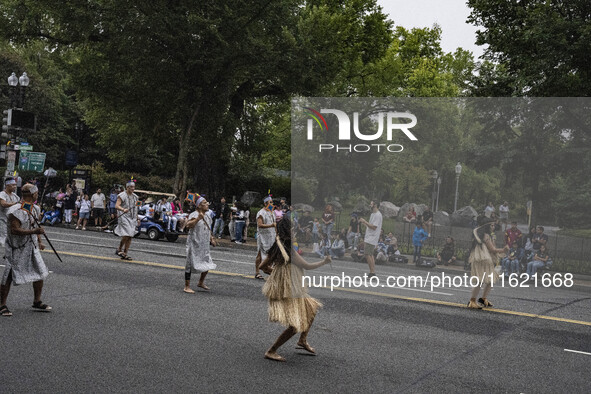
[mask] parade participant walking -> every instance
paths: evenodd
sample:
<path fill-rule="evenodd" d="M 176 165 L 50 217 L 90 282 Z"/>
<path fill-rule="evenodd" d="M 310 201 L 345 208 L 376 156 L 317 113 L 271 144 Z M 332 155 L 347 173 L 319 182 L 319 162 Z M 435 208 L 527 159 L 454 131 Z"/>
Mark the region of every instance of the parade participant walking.
<path fill-rule="evenodd" d="M 204 281 L 208 271 L 216 268 L 216 264 L 213 263 L 210 253 L 210 244 L 215 247 L 216 243 L 211 231 L 212 217 L 207 212 L 209 209 L 209 202 L 203 197 L 199 197 L 196 202 L 197 210 L 191 213 L 188 221 L 185 226 L 189 231 L 187 238 L 187 255 L 185 271 L 185 283 L 184 292 L 192 295 L 196 292 L 190 288 L 191 272 L 200 273 L 200 278 L 197 286 L 206 290 L 209 290 Z"/>
<path fill-rule="evenodd" d="M 494 244 L 491 235 L 495 230 L 495 222 L 488 220 L 485 224 L 473 230 L 474 238 L 468 261 L 471 263 L 471 277 L 478 277 L 478 284 L 472 288 L 471 298 L 468 304 L 468 308 L 475 309 L 480 309 L 483 307 L 492 307 L 493 305 L 487 298 L 493 283 L 497 280 L 499 276 L 495 270 L 495 266 L 502 254 L 510 249 L 507 245 L 502 249 L 498 249 Z M 478 303 L 476 302 L 480 289 L 484 285 L 482 297 L 478 299 Z"/>
<path fill-rule="evenodd" d="M 43 281 L 49 274 L 40 252 L 46 248 L 41 240 L 41 236 L 44 232 L 43 228 L 36 226 L 36 222 L 40 217 L 40 208 L 34 204 L 38 197 L 38 190 L 36 186 L 27 183 L 22 187 L 23 205 L 14 205 L 9 208 L 7 213 L 8 221 L 8 229 L 5 248 L 5 258 L 6 264 L 0 288 L 0 315 L 5 316 L 13 316 L 6 304 L 12 282 L 16 285 L 33 282 L 34 299 L 33 308 L 40 311 L 50 311 L 52 308 L 41 301 Z"/>
<path fill-rule="evenodd" d="M 0 192 L 0 243 L 1 253 L 4 254 L 4 246 L 7 235 L 7 212 L 9 208 L 18 203 L 20 199 L 16 193 L 16 180 L 13 178 L 7 178 L 5 182 L 5 189 Z"/>
<path fill-rule="evenodd" d="M 126 190 L 122 192 L 117 196 L 116 209 L 119 213 L 117 226 L 114 231 L 116 235 L 120 236 L 121 240 L 118 248 L 115 253 L 124 260 L 131 260 L 131 258 L 127 255 L 132 239 L 136 232 L 136 226 L 139 226 L 138 209 L 137 207 L 138 197 L 134 192 L 135 188 L 135 181 L 129 181 L 126 185 Z"/>
<path fill-rule="evenodd" d="M 326 256 L 324 260 L 314 263 L 307 263 L 293 248 L 291 234 L 291 222 L 287 217 L 278 222 L 276 239 L 269 251 L 268 256 L 262 263 L 260 269 L 271 275 L 262 290 L 269 303 L 268 309 L 269 321 L 278 322 L 287 328 L 267 351 L 263 357 L 276 361 L 287 361 L 276 352 L 281 346 L 297 333 L 301 333 L 296 349 L 302 349 L 312 354 L 316 354 L 316 350 L 309 345 L 307 338 L 318 309 L 322 306 L 320 302 L 309 296 L 302 282 L 303 270 L 310 270 L 318 268 L 331 262 L 330 256 Z"/>
<path fill-rule="evenodd" d="M 365 246 L 365 255 L 370 271 L 368 277 L 376 276 L 375 271 L 375 266 L 374 251 L 379 241 L 382 227 L 382 215 L 378 208 L 378 204 L 372 200 L 370 203 L 370 207 L 372 211 L 369 222 L 362 218 L 358 222 L 366 226 L 366 231 L 364 240 Z"/>
<path fill-rule="evenodd" d="M 258 251 L 255 263 L 255 279 L 263 279 L 263 277 L 260 273 L 259 267 L 262 261 L 266 260 L 268 251 L 274 243 L 276 234 L 276 225 L 275 216 L 273 213 L 272 197 L 270 195 L 264 198 L 264 207 L 256 214 L 257 228 L 257 247 Z"/>

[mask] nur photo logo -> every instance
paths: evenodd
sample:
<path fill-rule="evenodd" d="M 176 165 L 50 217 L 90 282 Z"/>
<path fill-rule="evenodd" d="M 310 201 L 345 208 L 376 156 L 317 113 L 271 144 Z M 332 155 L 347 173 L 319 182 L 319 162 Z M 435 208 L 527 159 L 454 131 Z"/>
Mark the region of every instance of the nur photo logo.
<path fill-rule="evenodd" d="M 318 111 L 309 107 L 303 107 L 306 114 L 310 116 L 307 120 L 307 141 L 314 141 L 314 129 L 329 133 L 328 123 L 323 114 L 333 115 L 336 119 L 338 140 L 347 142 L 354 141 L 372 142 L 376 143 L 345 144 L 319 143 L 318 148 L 319 153 L 325 151 L 366 153 L 371 151 L 396 153 L 402 152 L 404 148 L 401 144 L 377 143 L 380 139 L 382 141 L 385 133 L 386 141 L 390 142 L 400 133 L 412 141 L 418 141 L 417 137 L 409 130 L 417 125 L 417 117 L 411 113 L 405 112 L 381 111 L 366 117 L 371 122 L 364 122 L 364 126 L 373 125 L 378 130 L 362 132 L 359 125 L 364 121 L 359 112 L 354 112 L 350 115 L 342 110 L 331 108 L 323 108 Z M 336 131 L 331 128 L 331 133 Z"/>

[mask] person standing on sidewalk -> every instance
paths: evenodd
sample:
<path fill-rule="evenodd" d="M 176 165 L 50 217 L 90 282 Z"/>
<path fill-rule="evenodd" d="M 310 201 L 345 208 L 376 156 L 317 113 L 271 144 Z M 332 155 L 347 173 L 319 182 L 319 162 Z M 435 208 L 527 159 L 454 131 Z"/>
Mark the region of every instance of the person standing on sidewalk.
<path fill-rule="evenodd" d="M 7 234 L 7 213 L 8 209 L 18 203 L 20 199 L 16 193 L 16 180 L 11 177 L 6 179 L 5 184 L 5 188 L 0 194 L 0 246 L 2 255 L 4 255 L 4 245 L 6 240 Z"/>
<path fill-rule="evenodd" d="M 221 239 L 222 237 L 225 224 L 227 222 L 229 215 L 229 211 L 230 209 L 226 203 L 225 197 L 221 197 L 219 204 L 215 208 L 216 215 L 215 220 L 213 232 L 214 237 Z"/>
<path fill-rule="evenodd" d="M 103 217 L 105 210 L 106 197 L 102 192 L 100 188 L 98 188 L 95 194 L 92 195 L 91 200 L 91 205 L 92 213 L 94 217 L 94 223 L 95 227 L 102 227 L 102 223 Z"/>
<path fill-rule="evenodd" d="M 364 239 L 365 248 L 364 250 L 364 254 L 370 270 L 368 277 L 376 276 L 375 271 L 375 263 L 374 252 L 379 240 L 381 232 L 383 219 L 382 215 L 378 208 L 378 204 L 374 201 L 370 202 L 371 213 L 369 222 L 362 218 L 358 222 L 366 226 L 366 231 Z"/>
<path fill-rule="evenodd" d="M 67 188 L 66 191 L 66 195 L 63 200 L 64 202 L 64 220 L 65 224 L 70 225 L 72 221 L 72 214 L 75 209 L 76 209 L 76 197 L 71 188 Z"/>
<path fill-rule="evenodd" d="M 421 221 L 416 222 L 416 227 L 413 233 L 412 240 L 414 248 L 413 259 L 413 263 L 418 263 L 421 258 L 421 253 L 424 241 L 429 238 L 429 235 L 426 230 L 425 230 Z"/>
<path fill-rule="evenodd" d="M 23 205 L 14 205 L 9 208 L 7 213 L 8 221 L 8 229 L 5 247 L 5 259 L 6 265 L 0 287 L 0 316 L 13 316 L 6 304 L 12 283 L 19 285 L 27 283 L 33 283 L 34 298 L 33 309 L 47 312 L 53 309 L 41 301 L 41 297 L 43 286 L 43 280 L 48 276 L 49 272 L 44 262 L 40 251 L 46 249 L 41 240 L 44 229 L 36 224 L 40 217 L 40 207 L 34 204 L 38 197 L 38 188 L 31 184 L 26 184 L 22 187 Z"/>
<path fill-rule="evenodd" d="M 276 231 L 276 225 L 275 216 L 273 212 L 272 198 L 270 195 L 264 198 L 264 207 L 256 214 L 257 228 L 257 247 L 258 251 L 255 263 L 255 279 L 263 279 L 263 277 L 260 273 L 259 267 L 262 261 L 266 260 L 268 251 L 275 241 Z"/>
<path fill-rule="evenodd" d="M 116 235 L 120 236 L 121 240 L 118 248 L 115 253 L 124 260 L 131 260 L 131 258 L 127 255 L 132 239 L 136 232 L 136 227 L 139 226 L 138 209 L 137 205 L 138 197 L 134 192 L 135 188 L 135 181 L 129 181 L 126 185 L 126 190 L 120 193 L 117 198 L 116 208 L 119 213 L 118 222 L 117 226 L 114 231 Z"/>
<path fill-rule="evenodd" d="M 191 272 L 200 273 L 200 278 L 197 286 L 206 290 L 210 290 L 204 283 L 205 278 L 209 270 L 215 269 L 216 265 L 212 260 L 210 252 L 210 244 L 215 247 L 216 243 L 213 235 L 211 231 L 212 217 L 207 213 L 209 209 L 209 202 L 203 197 L 199 197 L 196 202 L 197 209 L 190 214 L 188 222 L 185 226 L 189 231 L 187 238 L 187 256 L 185 270 L 185 282 L 184 293 L 195 294 L 195 291 L 190 288 L 190 284 Z"/>
<path fill-rule="evenodd" d="M 91 202 L 89 201 L 88 194 L 84 193 L 80 196 L 80 200 L 75 203 L 79 207 L 78 218 L 76 229 L 79 229 L 82 225 L 82 230 L 86 230 L 86 225 L 89 219 L 90 215 L 91 206 Z"/>

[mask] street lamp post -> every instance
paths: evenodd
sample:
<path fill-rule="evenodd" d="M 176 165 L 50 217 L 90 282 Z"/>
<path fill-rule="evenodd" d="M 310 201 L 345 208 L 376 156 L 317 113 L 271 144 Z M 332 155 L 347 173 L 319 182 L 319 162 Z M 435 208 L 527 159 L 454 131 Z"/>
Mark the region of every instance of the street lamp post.
<path fill-rule="evenodd" d="M 434 170 L 431 172 L 431 176 L 433 179 L 433 185 L 432 200 L 432 204 L 431 211 L 433 212 L 435 209 L 435 191 L 436 183 L 438 176 L 438 174 L 436 170 Z"/>
<path fill-rule="evenodd" d="M 460 162 L 459 161 L 455 167 L 456 179 L 456 188 L 454 206 L 454 213 L 457 209 L 458 194 L 459 180 L 462 169 Z"/>
<path fill-rule="evenodd" d="M 17 108 L 21 109 L 24 107 L 25 97 L 25 92 L 26 88 L 29 84 L 29 78 L 26 72 L 22 73 L 21 77 L 17 77 L 14 71 L 8 79 L 8 83 L 11 88 L 11 108 Z M 20 83 L 20 91 L 18 94 L 16 88 Z"/>
<path fill-rule="evenodd" d="M 440 186 L 442 182 L 442 178 L 440 177 L 438 177 L 437 180 L 437 196 L 436 201 L 435 212 L 439 211 L 438 210 L 438 204 L 439 198 Z"/>

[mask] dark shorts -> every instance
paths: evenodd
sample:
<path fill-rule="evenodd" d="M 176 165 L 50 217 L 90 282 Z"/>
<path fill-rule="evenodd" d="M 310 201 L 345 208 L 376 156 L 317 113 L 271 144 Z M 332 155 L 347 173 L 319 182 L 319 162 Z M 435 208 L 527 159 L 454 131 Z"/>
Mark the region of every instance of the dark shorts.
<path fill-rule="evenodd" d="M 94 208 L 92 209 L 93 215 L 93 217 L 98 218 L 102 218 L 104 214 L 104 209 L 100 208 Z"/>
<path fill-rule="evenodd" d="M 376 246 L 368 243 L 365 243 L 364 250 L 364 255 L 371 256 L 373 256 Z"/>
<path fill-rule="evenodd" d="M 117 211 L 115 207 L 109 207 L 109 214 L 114 214 L 112 215 L 116 214 Z"/>

